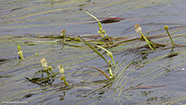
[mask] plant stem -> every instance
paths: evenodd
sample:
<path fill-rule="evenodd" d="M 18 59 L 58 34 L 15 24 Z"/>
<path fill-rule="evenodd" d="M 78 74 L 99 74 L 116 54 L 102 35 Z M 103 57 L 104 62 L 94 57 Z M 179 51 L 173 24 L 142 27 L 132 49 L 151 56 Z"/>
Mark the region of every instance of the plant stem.
<path fill-rule="evenodd" d="M 138 30 L 140 33 L 142 37 L 147 43 L 152 50 L 155 51 L 155 49 L 150 45 L 152 44 L 153 46 L 153 43 L 148 40 L 145 36 L 146 35 L 142 35 L 144 34 L 139 30 Z"/>
<path fill-rule="evenodd" d="M 172 44 L 172 48 L 171 52 L 172 52 L 174 48 L 174 44 L 171 36 L 169 33 L 168 28 L 166 31 L 170 39 Z"/>

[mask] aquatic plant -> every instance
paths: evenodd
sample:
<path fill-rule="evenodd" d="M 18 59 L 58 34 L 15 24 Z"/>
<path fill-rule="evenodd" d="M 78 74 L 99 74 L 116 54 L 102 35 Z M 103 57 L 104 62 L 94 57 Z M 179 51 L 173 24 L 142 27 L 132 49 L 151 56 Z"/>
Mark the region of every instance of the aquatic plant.
<path fill-rule="evenodd" d="M 21 50 L 19 50 L 18 53 L 20 59 L 23 59 L 24 58 L 23 53 L 23 51 Z"/>
<path fill-rule="evenodd" d="M 168 30 L 169 28 L 166 24 L 164 27 L 164 31 L 165 29 L 170 39 L 172 45 L 172 49 L 171 52 L 172 52 L 174 48 L 174 44 L 171 36 Z"/>
<path fill-rule="evenodd" d="M 161 85 L 150 85 L 146 82 L 152 81 L 156 78 L 169 72 L 173 69 L 177 68 L 185 64 L 184 60 L 186 54 L 184 49 L 185 45 L 174 44 L 174 48 L 180 50 L 175 52 L 167 53 L 162 53 L 160 56 L 154 53 L 160 53 L 165 51 L 173 47 L 168 47 L 172 44 L 164 44 L 166 38 L 170 39 L 170 37 L 162 33 L 151 36 L 144 35 L 141 30 L 143 29 L 139 25 L 136 31 L 142 36 L 132 37 L 128 36 L 126 37 L 106 36 L 102 37 L 99 35 L 91 35 L 83 36 L 69 35 L 62 32 L 59 36 L 48 35 L 44 36 L 40 36 L 36 39 L 28 39 L 32 45 L 42 44 L 45 45 L 52 45 L 51 47 L 33 51 L 32 50 L 33 56 L 28 56 L 24 63 L 26 67 L 32 67 L 27 69 L 32 72 L 27 74 L 28 78 L 24 73 L 21 78 L 25 78 L 32 83 L 39 85 L 38 87 L 34 88 L 31 87 L 30 90 L 21 92 L 22 93 L 15 93 L 6 99 L 15 100 L 11 97 L 19 96 L 18 98 L 30 101 L 36 99 L 43 98 L 37 103 L 41 104 L 53 98 L 55 98 L 65 92 L 69 95 L 67 90 L 71 90 L 82 89 L 82 90 L 89 89 L 89 91 L 77 93 L 79 94 L 76 97 L 70 104 L 79 104 L 88 102 L 92 100 L 99 99 L 90 104 L 94 104 L 101 101 L 107 99 L 111 99 L 108 97 L 113 97 L 120 104 L 124 104 L 125 101 L 130 98 L 134 98 L 129 94 L 137 94 L 130 90 L 137 89 L 146 89 L 162 87 L 168 87 L 165 84 Z M 98 59 L 99 58 L 103 59 L 107 65 L 101 64 L 90 66 L 86 65 L 81 65 L 82 62 L 84 62 Z M 45 58 L 43 58 L 40 60 L 42 68 L 38 64 L 38 57 L 45 56 L 52 61 L 53 66 L 49 66 Z M 178 41 L 183 38 L 185 34 L 171 35 L 177 38 L 173 41 Z M 115 55 L 121 55 L 120 59 L 114 62 Z M 186 28 L 182 28 L 180 29 L 170 30 L 175 33 Z M 41 76 L 37 74 L 45 73 L 48 75 Z M 70 69 L 69 72 L 64 73 L 66 69 Z M 174 101 L 181 99 L 186 99 L 186 98 L 178 98 Z M 58 67 L 57 72 L 52 72 Z M 61 45 L 65 47 L 61 51 Z M 103 80 L 102 76 L 107 77 Z M 31 96 L 37 94 L 38 94 L 32 98 Z M 48 57 L 49 54 L 53 57 Z M 65 38 L 66 41 L 62 42 Z M 26 99 L 27 97 L 31 97 L 31 98 Z M 29 45 L 27 42 L 25 45 Z M 149 49 L 151 45 L 152 49 Z M 20 46 L 19 48 L 20 52 L 21 50 Z M 38 51 L 38 54 L 34 53 Z M 174 56 L 174 60 L 170 60 L 173 58 Z M 58 65 L 62 63 L 64 65 Z M 9 70 L 8 68 L 3 70 Z M 108 72 L 109 76 L 106 76 Z M 33 75 L 30 79 L 30 75 Z M 59 77 L 61 81 L 59 83 Z M 99 98 L 103 96 L 105 98 Z M 137 44 L 142 42 L 142 44 Z M 157 48 L 153 50 L 152 48 Z M 107 55 L 110 57 L 105 57 Z M 35 59 L 37 61 L 35 64 Z M 64 69 L 63 67 L 67 67 Z M 145 84 L 146 86 L 142 86 Z M 43 95 L 39 95 L 41 93 Z"/>
<path fill-rule="evenodd" d="M 47 68 L 48 68 L 48 64 L 45 58 L 43 58 L 40 60 L 41 66 L 45 68 L 45 72 L 46 72 L 48 76 L 50 75 Z"/>
<path fill-rule="evenodd" d="M 91 14 L 87 11 L 85 11 L 85 12 L 95 19 L 96 19 L 97 23 L 98 21 L 98 26 L 99 30 L 98 33 L 103 39 L 104 36 L 108 36 L 105 31 L 104 29 L 103 31 L 103 28 L 100 22 L 95 16 Z"/>
<path fill-rule="evenodd" d="M 61 32 L 60 36 L 63 38 L 63 42 L 65 42 L 67 40 L 66 35 L 65 36 L 66 30 L 64 28 Z"/>
<path fill-rule="evenodd" d="M 145 40 L 150 48 L 153 50 L 157 50 L 153 47 L 155 46 L 152 42 L 147 39 L 145 35 L 141 32 L 142 29 L 139 24 L 135 24 L 135 26 L 134 27 L 136 32 L 138 33 L 138 31 L 141 35 L 141 38 Z"/>
<path fill-rule="evenodd" d="M 59 74 L 60 72 L 62 75 L 60 78 L 60 80 L 65 82 L 66 85 L 70 85 L 69 84 L 66 80 L 65 78 L 64 71 L 65 71 L 62 65 L 60 65 L 58 66 L 59 70 Z"/>
<path fill-rule="evenodd" d="M 103 103 L 110 104 L 139 104 L 143 105 L 150 104 L 184 104 L 186 97 L 184 90 L 184 81 L 186 51 L 185 47 L 185 29 L 186 29 L 184 24 L 176 23 L 154 23 L 139 21 L 141 28 L 152 27 L 149 36 L 146 35 L 145 30 L 141 31 L 147 39 L 156 46 L 150 45 L 156 49 L 155 51 L 151 49 L 147 42 L 141 35 L 136 35 L 132 30 L 135 30 L 127 24 L 132 20 L 134 22 L 136 18 L 130 17 L 126 20 L 121 22 L 126 26 L 120 28 L 127 29 L 122 31 L 126 33 L 130 31 L 130 35 L 121 33 L 117 36 L 106 33 L 110 36 L 108 38 L 105 34 L 102 38 L 100 31 L 98 35 L 87 35 L 80 36 L 102 55 L 104 56 L 111 67 L 114 77 L 115 78 L 110 78 L 108 72 L 108 68 L 109 68 L 105 62 L 97 62 L 103 59 L 85 45 L 80 38 L 75 35 L 69 35 L 65 33 L 65 37 L 61 36 L 64 33 L 60 33 L 59 36 L 54 36 L 60 32 L 54 32 L 54 35 L 46 35 L 52 31 L 41 32 L 37 39 L 34 34 L 36 30 L 30 31 L 34 36 L 20 35 L 16 35 L 23 28 L 34 29 L 34 27 L 48 26 L 53 27 L 53 26 L 60 27 L 84 24 L 82 26 L 94 25 L 95 21 L 83 21 L 87 20 L 86 13 L 84 14 L 83 10 L 86 9 L 98 14 L 101 13 L 101 16 L 105 16 L 109 14 L 114 15 L 119 15 L 131 10 L 157 5 L 172 1 L 172 0 L 141 1 L 129 2 L 125 0 L 112 1 L 93 1 L 89 2 L 74 0 L 70 2 L 67 0 L 52 0 L 44 2 L 41 0 L 38 3 L 33 2 L 20 8 L 15 6 L 12 10 L 6 8 L 11 7 L 13 3 L 5 2 L 5 4 L 11 4 L 0 11 L 3 15 L 1 25 L 1 29 L 10 30 L 18 30 L 16 31 L 11 31 L 14 35 L 7 35 L 2 32 L 0 37 L 1 55 L 0 61 L 1 71 L 1 94 L 0 101 L 26 101 L 30 104 L 69 104 L 73 105 L 78 104 L 99 104 Z M 27 56 L 22 60 L 16 60 L 13 58 L 17 58 L 17 49 L 14 53 L 15 46 L 12 46 L 10 39 L 14 39 L 22 48 L 22 54 Z M 66 79 L 71 85 L 67 85 L 59 80 L 61 76 L 57 67 L 61 63 L 65 69 L 65 70 L 70 69 L 64 73 Z M 42 57 L 46 57 L 48 62 L 48 70 L 50 64 L 54 74 L 50 71 L 47 71 L 50 73 L 49 77 L 45 72 L 45 68 L 40 66 L 41 65 L 39 61 Z M 164 31 L 162 26 L 169 25 L 168 31 L 173 38 L 174 46 L 169 43 L 170 38 Z M 113 57 L 117 62 L 113 63 L 112 58 L 106 57 L 106 53 L 109 57 L 109 54 L 106 50 L 110 51 Z M 109 18 L 111 19 L 100 21 L 100 23 L 117 21 L 117 19 Z M 46 85 L 43 83 L 49 83 L 48 80 L 56 80 L 52 84 Z M 176 10 L 175 14 L 171 12 L 171 15 L 175 15 L 174 18 L 179 17 Z M 157 16 L 155 13 L 154 15 L 145 17 L 150 19 Z M 33 74 L 41 74 L 41 72 L 46 74 L 43 78 L 42 76 Z M 28 79 L 30 83 L 24 79 L 25 76 L 32 77 Z M 39 19 L 43 24 L 37 24 Z M 120 25 L 116 23 L 109 27 Z M 105 81 L 104 73 L 108 75 Z M 174 48 L 174 52 L 168 52 L 172 49 Z M 170 17 L 166 11 L 166 17 Z M 78 11 L 80 7 L 83 11 Z M 102 29 L 104 29 L 104 25 L 102 24 Z M 32 23 L 34 24 L 27 24 L 27 22 Z M 125 7 L 125 9 L 121 9 L 121 7 Z M 23 23 L 18 25 L 15 23 Z M 84 31 L 79 32 L 84 34 Z M 90 66 L 82 66 L 85 65 L 92 65 Z M 83 6 L 78 7 L 79 4 Z M 74 33 L 72 30 L 70 33 Z M 38 56 L 35 52 L 38 52 Z"/>
<path fill-rule="evenodd" d="M 112 71 L 110 63 L 108 62 L 104 56 L 100 53 L 92 46 L 86 41 L 81 37 L 79 36 L 80 39 L 87 45 L 96 53 L 106 62 L 109 69 L 110 78 L 113 78 L 114 74 L 113 76 L 113 71 Z M 113 62 L 114 62 L 112 53 L 102 47 L 97 45 L 97 47 L 99 47 L 103 49 L 108 52 L 109 52 L 109 56 L 110 56 Z M 114 63 L 113 63 L 114 65 L 116 64 Z"/>
<path fill-rule="evenodd" d="M 20 45 L 13 40 L 12 40 L 16 45 L 17 43 L 18 48 L 17 46 L 18 51 L 17 55 L 18 54 L 20 59 L 23 59 L 24 58 L 23 53 L 23 51 Z"/>
<path fill-rule="evenodd" d="M 44 69 L 48 76 L 50 76 L 49 70 L 53 75 L 55 73 L 52 71 L 52 67 L 50 66 L 48 66 L 48 64 L 45 58 L 42 58 L 40 61 L 41 65 Z M 43 76 L 43 73 L 42 74 Z"/>

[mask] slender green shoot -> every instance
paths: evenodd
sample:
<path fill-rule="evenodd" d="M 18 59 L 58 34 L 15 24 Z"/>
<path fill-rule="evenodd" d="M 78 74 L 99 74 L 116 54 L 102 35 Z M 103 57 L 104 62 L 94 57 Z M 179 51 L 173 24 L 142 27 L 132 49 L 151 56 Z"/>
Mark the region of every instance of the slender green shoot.
<path fill-rule="evenodd" d="M 38 38 L 39 37 L 39 33 L 37 33 Z"/>
<path fill-rule="evenodd" d="M 104 59 L 108 66 L 109 64 L 105 58 L 106 57 L 102 57 L 104 56 L 100 53 L 93 47 L 86 41 L 81 37 L 78 35 L 79 38 L 87 45 L 95 52 L 101 57 Z"/>
<path fill-rule="evenodd" d="M 174 48 L 174 44 L 171 36 L 168 30 L 170 28 L 167 26 L 168 25 L 164 26 L 164 28 L 166 31 L 170 39 L 172 44 L 172 48 L 171 52 L 172 52 Z"/>
<path fill-rule="evenodd" d="M 112 52 L 110 51 L 109 51 L 103 47 L 101 46 L 96 45 L 96 47 L 98 47 L 102 49 L 107 52 L 107 54 L 111 59 L 114 66 L 115 66 L 115 64 Z"/>
<path fill-rule="evenodd" d="M 81 40 L 87 45 L 95 52 L 101 57 L 102 57 L 105 62 L 107 63 L 109 70 L 110 78 L 113 78 L 113 73 L 111 67 L 109 63 L 101 53 L 100 53 L 93 47 L 81 37 L 78 35 Z M 106 50 L 106 49 L 105 48 L 105 50 Z M 107 51 L 108 51 L 108 50 L 107 49 Z M 113 56 L 112 55 L 112 57 L 113 57 Z M 115 63 L 114 64 L 115 66 Z"/>
<path fill-rule="evenodd" d="M 59 70 L 59 73 L 63 74 L 62 75 L 60 78 L 60 80 L 65 82 L 65 83 L 68 87 L 69 83 L 68 83 L 65 78 L 64 71 L 65 71 L 62 65 L 60 65 L 58 66 Z"/>
<path fill-rule="evenodd" d="M 13 40 L 12 39 L 13 42 L 19 46 L 20 46 L 18 43 Z"/>
<path fill-rule="evenodd" d="M 102 26 L 99 20 L 93 15 L 87 11 L 86 12 L 86 13 L 95 19 L 96 19 L 96 20 L 98 23 L 99 30 L 98 33 L 103 39 L 104 36 L 108 36 L 105 31 L 106 30 L 103 30 Z"/>
<path fill-rule="evenodd" d="M 141 31 L 141 26 L 140 28 L 139 24 L 137 24 L 134 26 L 137 33 L 139 32 L 141 34 L 141 38 L 143 38 L 147 43 L 150 48 L 154 51 L 157 50 L 152 46 L 156 46 L 151 42 L 146 38 L 146 37 Z"/>
<path fill-rule="evenodd" d="M 101 70 L 95 67 L 91 66 L 86 66 L 84 67 L 89 67 L 97 70 L 103 74 L 108 80 L 110 78 Z"/>
<path fill-rule="evenodd" d="M 16 42 L 13 40 L 12 40 L 16 45 L 17 43 L 18 49 L 18 54 L 20 59 L 23 59 L 24 58 L 22 49 L 20 45 Z"/>

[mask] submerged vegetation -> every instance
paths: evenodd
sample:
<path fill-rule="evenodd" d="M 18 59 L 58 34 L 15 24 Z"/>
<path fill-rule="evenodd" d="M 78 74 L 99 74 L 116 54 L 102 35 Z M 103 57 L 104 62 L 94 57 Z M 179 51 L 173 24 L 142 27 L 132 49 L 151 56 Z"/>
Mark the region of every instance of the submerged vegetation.
<path fill-rule="evenodd" d="M 56 100 L 65 101 L 66 96 L 70 95 L 75 99 L 69 101 L 67 99 L 66 103 L 71 104 L 79 104 L 83 103 L 88 104 L 94 104 L 106 99 L 110 104 L 110 102 L 122 104 L 134 103 L 147 104 L 163 104 L 174 104 L 186 100 L 186 95 L 183 93 L 175 93 L 171 94 L 171 97 L 167 95 L 172 90 L 167 89 L 163 91 L 157 88 L 167 88 L 169 87 L 166 80 L 163 82 L 157 80 L 157 78 L 169 75 L 173 72 L 178 73 L 185 70 L 184 65 L 186 64 L 185 60 L 186 56 L 185 44 L 185 26 L 181 25 L 169 28 L 166 23 L 162 24 L 166 33 L 159 30 L 154 30 L 158 33 L 149 35 L 149 30 L 142 31 L 143 25 L 135 24 L 132 28 L 133 32 L 139 34 L 134 36 L 115 36 L 107 34 L 103 28 L 101 23 L 108 23 L 117 22 L 123 19 L 119 17 L 106 19 L 101 21 L 90 13 L 86 11 L 86 13 L 95 19 L 98 24 L 98 35 L 69 35 L 64 28 L 58 36 L 52 35 L 45 36 L 37 34 L 38 35 L 31 35 L 27 38 L 21 36 L 17 37 L 1 37 L 2 43 L 6 45 L 11 45 L 15 47 L 15 43 L 17 45 L 18 53 L 18 59 L 6 58 L 0 59 L 1 71 L 2 72 L 7 75 L 0 76 L 3 81 L 0 89 L 5 91 L 8 86 L 8 90 L 4 92 L 5 96 L 2 97 L 3 100 L 10 101 L 27 101 L 32 103 L 30 104 L 49 104 L 56 101 Z M 61 11 L 61 9 L 53 11 L 48 11 L 35 13 L 12 19 L 6 21 L 20 20 L 25 18 L 47 13 Z M 17 87 L 17 91 L 9 90 L 9 87 Z M 22 75 L 15 78 L 10 78 L 17 74 L 15 73 Z M 141 97 L 145 97 L 146 100 L 140 100 Z M 10 11 L 12 12 L 16 12 L 17 8 Z M 5 51 L 5 53 L 12 53 L 9 51 Z M 182 83 L 181 86 L 176 87 L 185 87 Z M 150 89 L 147 91 L 139 89 Z M 14 39 L 10 42 L 5 40 L 9 40 Z M 41 45 L 44 45 L 42 47 L 36 48 Z M 155 82 L 155 85 L 150 82 Z M 6 64 L 9 63 L 8 68 Z M 8 91 L 12 93 L 5 93 Z M 154 92 L 155 87 L 157 90 Z"/>
<path fill-rule="evenodd" d="M 83 89 L 77 93 L 73 93 L 77 96 L 67 104 L 78 104 L 91 102 L 92 105 L 103 100 L 106 100 L 112 97 L 116 103 L 123 104 L 132 98 L 133 90 L 136 89 L 149 89 L 165 87 L 167 86 L 166 84 L 154 85 L 145 85 L 146 83 L 154 80 L 159 77 L 168 73 L 172 70 L 186 64 L 184 60 L 186 56 L 185 49 L 186 45 L 176 44 L 178 38 L 183 38 L 186 33 L 170 35 L 168 30 L 169 28 L 166 24 L 164 28 L 168 35 L 162 33 L 151 36 L 144 35 L 142 32 L 142 28 L 139 24 L 135 24 L 133 30 L 142 35 L 138 37 L 128 37 L 108 36 L 103 28 L 100 21 L 93 15 L 86 11 L 86 13 L 93 17 L 98 23 L 98 35 L 89 35 L 85 36 L 75 35 L 76 36 L 65 34 L 67 33 L 64 28 L 59 36 L 55 36 L 51 35 L 47 36 L 43 36 L 37 35 L 37 41 L 26 42 L 23 44 L 18 44 L 19 40 L 12 41 L 18 45 L 19 62 L 23 63 L 27 67 L 31 66 L 31 73 L 25 74 L 23 77 L 32 84 L 36 84 L 38 87 L 13 94 L 11 97 L 6 97 L 8 101 L 17 100 L 27 101 L 36 100 L 42 97 L 42 101 L 39 100 L 37 104 L 41 104 L 56 97 L 61 97 L 60 100 L 64 100 L 66 92 L 73 89 Z M 48 44 L 62 46 L 62 48 L 55 47 L 51 49 L 42 51 L 34 50 L 34 55 L 24 57 L 22 48 L 19 46 L 27 46 L 38 45 L 41 44 L 47 45 Z M 147 103 L 150 101 L 156 103 L 156 101 L 160 103 L 165 102 L 169 104 L 185 100 L 186 99 L 184 94 L 174 100 L 161 96 L 151 97 L 147 99 Z M 98 60 L 96 66 L 90 63 L 86 64 L 85 61 L 91 61 L 94 60 Z M 185 29 L 186 28 L 180 28 L 171 31 L 171 33 L 175 33 Z M 152 91 L 147 92 L 143 90 L 142 95 L 154 94 Z M 162 54 L 160 53 L 168 50 L 172 48 L 171 52 L 167 52 Z M 116 61 L 115 56 L 118 55 L 122 56 Z M 172 58 L 174 57 L 173 62 L 168 60 Z M 32 66 L 38 64 L 39 60 L 41 63 L 37 66 Z M 102 61 L 102 60 L 106 63 L 106 67 Z M 171 44 L 166 42 L 171 41 Z M 30 64 L 31 61 L 35 63 Z M 48 58 L 50 62 L 46 60 Z M 143 104 L 146 102 L 140 102 Z M 149 57 L 148 55 L 153 55 Z M 106 78 L 105 80 L 102 76 Z"/>

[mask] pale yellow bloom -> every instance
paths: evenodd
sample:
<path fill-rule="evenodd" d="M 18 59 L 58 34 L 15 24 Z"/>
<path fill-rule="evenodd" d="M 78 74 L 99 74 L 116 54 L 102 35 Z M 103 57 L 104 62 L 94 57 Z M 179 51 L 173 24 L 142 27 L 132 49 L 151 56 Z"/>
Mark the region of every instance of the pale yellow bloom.
<path fill-rule="evenodd" d="M 59 65 L 58 68 L 59 68 L 59 72 L 63 74 L 64 73 L 64 69 L 62 65 Z"/>
<path fill-rule="evenodd" d="M 135 27 L 135 30 L 137 33 L 142 30 L 142 29 L 139 24 L 135 24 L 134 29 Z"/>
<path fill-rule="evenodd" d="M 22 60 L 24 58 L 23 53 L 23 51 L 21 49 L 18 53 L 19 56 Z"/>
<path fill-rule="evenodd" d="M 49 67 L 48 66 L 47 62 L 45 58 L 43 58 L 39 61 L 41 62 L 41 66 L 47 68 L 45 67 Z"/>

